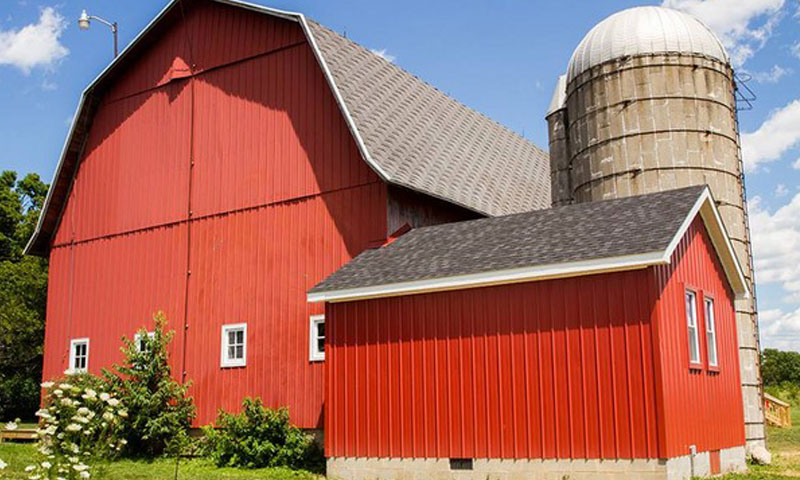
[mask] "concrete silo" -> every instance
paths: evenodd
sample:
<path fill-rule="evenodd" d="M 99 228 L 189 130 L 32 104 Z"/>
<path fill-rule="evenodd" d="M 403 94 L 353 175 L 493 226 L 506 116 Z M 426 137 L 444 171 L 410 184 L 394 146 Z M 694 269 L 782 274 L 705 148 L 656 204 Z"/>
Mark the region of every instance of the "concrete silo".
<path fill-rule="evenodd" d="M 553 206 L 641 194 L 700 184 L 709 184 L 749 282 L 753 287 L 752 262 L 736 113 L 735 82 L 728 55 L 718 38 L 700 21 L 689 15 L 663 7 L 637 7 L 614 14 L 595 26 L 578 45 L 570 60 L 566 75 L 560 78 L 547 116 L 550 142 L 552 200 Z M 764 437 L 757 319 L 754 298 L 738 300 L 736 305 L 747 446 L 763 445 Z"/>

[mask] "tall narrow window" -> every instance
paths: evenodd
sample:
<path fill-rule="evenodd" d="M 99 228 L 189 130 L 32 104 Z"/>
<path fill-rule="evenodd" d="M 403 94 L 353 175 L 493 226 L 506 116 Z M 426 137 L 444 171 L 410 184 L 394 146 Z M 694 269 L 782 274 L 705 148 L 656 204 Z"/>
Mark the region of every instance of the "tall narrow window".
<path fill-rule="evenodd" d="M 709 366 L 718 366 L 718 361 L 716 335 L 716 330 L 714 308 L 714 300 L 711 298 L 704 298 L 705 310 L 706 340 L 707 341 L 708 355 Z"/>
<path fill-rule="evenodd" d="M 690 362 L 694 364 L 699 364 L 700 362 L 699 343 L 697 321 L 696 293 L 690 291 L 686 291 L 685 296 L 686 310 L 686 314 L 688 330 L 689 350 Z"/>
<path fill-rule="evenodd" d="M 246 365 L 247 339 L 247 325 L 243 323 L 241 324 L 231 324 L 222 326 L 221 352 L 221 367 L 241 367 Z"/>
<path fill-rule="evenodd" d="M 310 351 L 309 361 L 323 361 L 325 358 L 325 352 L 324 348 L 325 342 L 325 319 L 324 315 L 312 315 L 310 318 L 310 337 L 309 341 Z"/>
<path fill-rule="evenodd" d="M 73 339 L 70 343 L 70 348 L 69 367 L 72 372 L 77 373 L 86 372 L 88 368 L 89 350 L 89 338 L 82 338 L 80 339 Z"/>

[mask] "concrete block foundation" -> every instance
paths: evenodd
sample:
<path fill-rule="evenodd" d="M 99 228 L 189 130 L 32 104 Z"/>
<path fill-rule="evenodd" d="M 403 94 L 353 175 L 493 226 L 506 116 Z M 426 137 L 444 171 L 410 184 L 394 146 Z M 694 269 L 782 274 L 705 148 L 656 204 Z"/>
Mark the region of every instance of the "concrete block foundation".
<path fill-rule="evenodd" d="M 711 464 L 709 451 L 696 454 L 666 459 L 474 459 L 471 470 L 451 469 L 450 458 L 357 458 L 337 457 L 327 458 L 327 478 L 334 480 L 513 480 L 531 479 L 554 480 L 593 480 L 597 479 L 620 480 L 626 479 L 637 480 L 687 480 L 694 476 L 711 476 Z M 720 473 L 746 471 L 744 446 L 720 450 Z"/>

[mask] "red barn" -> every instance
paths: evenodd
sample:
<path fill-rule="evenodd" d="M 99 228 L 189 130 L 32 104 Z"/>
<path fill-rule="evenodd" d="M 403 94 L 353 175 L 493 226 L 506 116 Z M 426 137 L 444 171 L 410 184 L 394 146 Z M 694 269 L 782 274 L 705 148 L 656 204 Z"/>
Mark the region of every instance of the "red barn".
<path fill-rule="evenodd" d="M 744 469 L 745 450 L 734 297 L 747 294 L 746 282 L 709 190 L 701 186 L 646 195 L 415 229 L 385 247 L 364 252 L 310 291 L 309 301 L 325 302 L 328 325 L 325 448 L 331 478 L 403 478 L 650 478 L 679 479 Z"/>
<path fill-rule="evenodd" d="M 176 378 L 191 381 L 200 425 L 213 421 L 219 408 L 236 409 L 244 396 L 260 396 L 269 407 L 288 406 L 293 422 L 308 429 L 322 426 L 324 337 L 323 306 L 306 304 L 306 291 L 367 247 L 383 244 L 398 229 L 549 207 L 548 156 L 534 145 L 362 47 L 301 15 L 228 0 L 175 0 L 168 5 L 83 94 L 36 231 L 26 251 L 50 258 L 44 377 L 53 378 L 68 369 L 95 372 L 120 359 L 121 336 L 131 336 L 161 309 L 177 334 L 170 351 Z"/>

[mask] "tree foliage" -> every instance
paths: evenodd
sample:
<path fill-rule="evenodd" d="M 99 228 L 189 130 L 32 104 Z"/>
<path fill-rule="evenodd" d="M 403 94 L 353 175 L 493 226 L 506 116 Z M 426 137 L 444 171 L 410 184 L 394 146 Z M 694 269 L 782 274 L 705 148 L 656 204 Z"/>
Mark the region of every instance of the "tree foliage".
<path fill-rule="evenodd" d="M 762 375 L 763 381 L 766 386 L 779 385 L 786 383 L 791 383 L 796 385 L 800 385 L 800 353 L 792 351 L 784 351 L 768 348 L 763 350 L 762 355 Z"/>
<path fill-rule="evenodd" d="M 39 405 L 40 387 L 47 286 L 47 260 L 36 257 L 23 256 L 24 247 L 33 232 L 47 192 L 47 187 L 36 174 L 30 174 L 18 181 L 16 172 L 5 171 L 0 174 L 0 418 L 32 418 Z"/>
<path fill-rule="evenodd" d="M 284 466 L 295 469 L 321 470 L 323 462 L 322 453 L 312 437 L 289 423 L 289 411 L 285 408 L 275 410 L 264 407 L 260 399 L 246 398 L 243 402 L 242 412 L 237 414 L 220 411 L 217 424 L 219 428 L 204 427 L 209 453 L 213 461 L 220 467 L 234 467 L 255 468 Z"/>
<path fill-rule="evenodd" d="M 124 337 L 122 351 L 125 359 L 122 365 L 114 365 L 114 371 L 104 371 L 103 376 L 110 391 L 125 404 L 129 416 L 121 435 L 127 442 L 127 455 L 152 457 L 168 453 L 186 443 L 186 438 L 196 411 L 192 399 L 188 394 L 188 385 L 179 383 L 172 378 L 167 349 L 174 335 L 174 331 L 167 331 L 167 319 L 161 311 L 154 316 L 155 329 L 151 338 L 144 329 L 139 331 L 136 341 Z"/>

